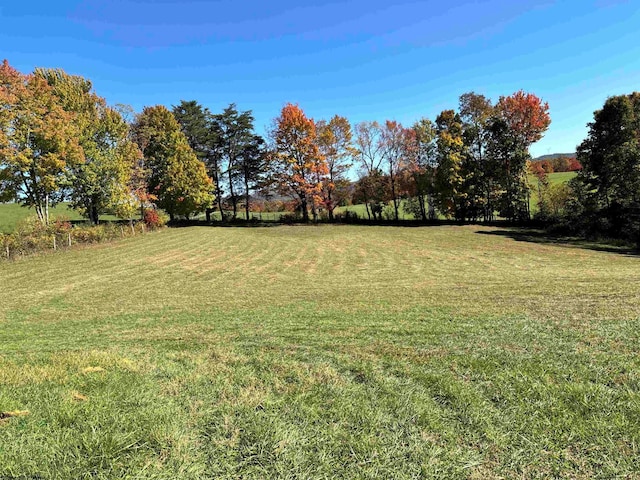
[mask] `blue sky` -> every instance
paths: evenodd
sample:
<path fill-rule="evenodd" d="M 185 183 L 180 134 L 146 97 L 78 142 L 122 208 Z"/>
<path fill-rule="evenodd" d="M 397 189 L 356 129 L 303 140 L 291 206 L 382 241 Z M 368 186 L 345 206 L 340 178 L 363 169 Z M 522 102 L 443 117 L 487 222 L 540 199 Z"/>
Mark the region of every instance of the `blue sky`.
<path fill-rule="evenodd" d="M 367 0 L 312 2 L 285 0 L 261 1 L 94 0 L 4 1 L 0 5 L 0 56 L 25 73 L 37 66 L 58 67 L 91 79 L 97 92 L 111 103 L 126 103 L 139 110 L 146 105 L 175 105 L 182 99 L 195 99 L 215 112 L 234 101 L 241 110 L 253 110 L 258 131 L 262 133 L 286 102 L 297 103 L 316 120 L 341 114 L 353 121 L 395 119 L 408 125 L 423 116 L 434 119 L 444 108 L 456 108 L 459 95 L 472 90 L 494 99 L 524 88 L 549 102 L 553 122 L 544 139 L 532 147 L 532 155 L 572 151 L 587 133 L 586 124 L 608 96 L 640 90 L 640 0 L 584 0 L 389 1 Z"/>

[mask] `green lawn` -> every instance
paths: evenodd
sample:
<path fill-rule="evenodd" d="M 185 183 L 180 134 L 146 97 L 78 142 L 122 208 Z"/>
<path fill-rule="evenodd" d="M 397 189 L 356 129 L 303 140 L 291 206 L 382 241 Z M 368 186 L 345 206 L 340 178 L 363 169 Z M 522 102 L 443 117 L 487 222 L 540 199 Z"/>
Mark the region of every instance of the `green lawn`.
<path fill-rule="evenodd" d="M 0 233 L 9 233 L 13 231 L 18 223 L 26 218 L 36 216 L 35 210 L 13 203 L 0 203 Z M 85 219 L 75 210 L 70 208 L 68 203 L 61 203 L 50 209 L 50 217 L 53 219 L 61 217 L 70 220 L 78 221 Z M 101 220 L 115 220 L 117 217 L 110 215 L 102 215 Z"/>
<path fill-rule="evenodd" d="M 640 470 L 640 257 L 541 242 L 513 240 L 511 231 L 477 226 L 453 227 L 280 226 L 263 228 L 180 227 L 113 243 L 0 263 L 0 413 L 0 478 L 618 478 L 635 478 Z"/>
<path fill-rule="evenodd" d="M 557 173 L 552 173 L 548 175 L 550 184 L 555 184 L 566 183 L 577 175 L 577 172 L 555 172 Z"/>
<path fill-rule="evenodd" d="M 15 228 L 16 224 L 27 217 L 36 215 L 35 210 L 23 207 L 21 205 L 12 203 L 8 204 L 4 204 L 0 203 L 0 233 L 10 233 Z M 51 208 L 50 213 L 51 218 L 63 217 L 73 220 L 81 220 L 82 218 L 78 212 L 69 208 L 67 204 L 60 204 Z"/>

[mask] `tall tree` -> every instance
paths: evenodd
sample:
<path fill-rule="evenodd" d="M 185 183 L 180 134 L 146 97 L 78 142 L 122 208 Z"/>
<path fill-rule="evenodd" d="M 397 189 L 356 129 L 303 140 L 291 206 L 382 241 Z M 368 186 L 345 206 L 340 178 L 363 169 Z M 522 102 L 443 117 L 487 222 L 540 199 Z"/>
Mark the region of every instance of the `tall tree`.
<path fill-rule="evenodd" d="M 146 107 L 137 117 L 134 126 L 135 138 L 144 156 L 146 166 L 149 173 L 148 184 L 149 191 L 157 197 L 157 205 L 168 213 L 172 220 L 178 215 L 188 216 L 202 211 L 213 202 L 213 184 L 206 171 L 204 163 L 199 160 L 189 145 L 187 140 L 173 114 L 163 106 Z"/>
<path fill-rule="evenodd" d="M 610 234 L 629 237 L 636 235 L 640 243 L 640 91 L 627 95 L 621 95 L 608 98 L 602 108 L 594 113 L 594 120 L 589 125 L 588 137 L 578 146 L 577 157 L 584 169 L 579 172 L 574 185 L 583 192 L 582 207 L 591 218 L 599 218 L 600 222 L 608 225 Z"/>
<path fill-rule="evenodd" d="M 411 127 L 412 135 L 408 135 L 409 146 L 407 150 L 407 172 L 412 182 L 417 208 L 413 213 L 419 215 L 423 221 L 435 219 L 434 185 L 437 162 L 436 127 L 430 119 L 422 118 Z M 409 202 L 411 206 L 414 202 Z"/>
<path fill-rule="evenodd" d="M 529 205 L 529 188 L 527 182 L 527 163 L 530 158 L 529 149 L 532 144 L 541 139 L 550 124 L 549 105 L 533 94 L 519 91 L 509 96 L 500 98 L 495 108 L 492 132 L 502 138 L 494 138 L 493 142 L 500 141 L 504 143 L 502 150 L 503 172 L 503 187 L 505 191 L 502 201 L 502 215 L 511 220 L 530 218 Z M 512 146 L 509 151 L 505 150 L 506 145 Z"/>
<path fill-rule="evenodd" d="M 322 184 L 316 178 L 327 174 L 327 165 L 318 148 L 315 122 L 306 116 L 301 108 L 292 104 L 287 104 L 282 110 L 280 116 L 275 119 L 270 135 L 273 144 L 272 167 L 281 192 L 297 196 L 304 222 L 309 220 L 308 208 L 310 203 L 314 204 L 319 201 Z"/>
<path fill-rule="evenodd" d="M 262 186 L 267 168 L 266 159 L 265 143 L 262 137 L 254 135 L 242 148 L 237 160 L 234 176 L 241 179 L 241 182 L 244 189 L 245 207 L 245 219 L 250 220 L 250 205 L 251 191 L 258 189 Z"/>
<path fill-rule="evenodd" d="M 386 169 L 386 173 L 389 184 L 389 192 L 393 203 L 395 220 L 399 221 L 399 207 L 400 203 L 398 187 L 398 180 L 401 173 L 405 167 L 408 159 L 411 155 L 410 150 L 415 144 L 413 140 L 413 131 L 409 129 L 405 129 L 399 122 L 388 120 L 383 125 L 380 138 L 381 146 L 381 153 Z"/>
<path fill-rule="evenodd" d="M 241 197 L 239 193 L 243 186 L 244 172 L 252 172 L 253 168 L 246 169 L 247 165 L 245 161 L 251 159 L 255 166 L 259 166 L 258 157 L 251 156 L 259 151 L 257 147 L 258 138 L 255 134 L 253 125 L 254 119 L 251 111 L 238 112 L 235 104 L 231 104 L 221 113 L 213 116 L 214 130 L 214 151 L 218 158 L 220 164 L 224 164 L 226 168 L 225 173 L 226 181 L 233 212 L 233 218 L 237 218 L 237 206 Z M 245 191 L 245 199 L 249 193 Z"/>
<path fill-rule="evenodd" d="M 136 204 L 135 197 L 130 187 L 135 165 L 141 154 L 135 144 L 130 138 L 128 125 L 117 111 L 107 106 L 105 100 L 93 92 L 91 82 L 81 77 L 69 75 L 60 69 L 37 69 L 35 73 L 45 79 L 52 88 L 64 109 L 74 116 L 74 122 L 78 130 L 80 147 L 84 161 L 71 164 L 67 168 L 68 183 L 72 205 L 82 213 L 94 224 L 98 224 L 100 215 L 110 213 L 123 218 L 131 218 L 135 212 Z"/>
<path fill-rule="evenodd" d="M 346 118 L 336 115 L 328 122 L 322 120 L 317 123 L 318 143 L 321 155 L 325 158 L 327 169 L 326 178 L 322 179 L 322 204 L 327 209 L 329 220 L 333 221 L 335 208 L 346 198 L 349 182 L 346 175 L 351 165 L 350 161 L 355 156 L 357 151 L 352 144 L 352 133 L 350 124 Z"/>
<path fill-rule="evenodd" d="M 190 146 L 198 158 L 205 163 L 208 173 L 213 180 L 215 197 L 222 221 L 224 219 L 223 205 L 222 174 L 223 168 L 219 142 L 219 133 L 218 124 L 214 121 L 214 117 L 209 110 L 194 100 L 187 101 L 182 100 L 179 105 L 174 106 L 172 111 L 188 141 Z M 207 222 L 211 220 L 212 208 L 208 207 L 206 211 Z"/>
<path fill-rule="evenodd" d="M 469 216 L 473 218 L 481 215 L 485 221 L 493 220 L 495 208 L 495 187 L 494 170 L 488 165 L 486 153 L 489 133 L 489 123 L 493 110 L 492 102 L 484 96 L 470 91 L 460 96 L 459 101 L 460 116 L 463 123 L 463 139 L 466 146 L 463 167 L 465 171 L 466 182 L 465 189 L 468 195 Z"/>
<path fill-rule="evenodd" d="M 49 207 L 62 200 L 66 177 L 65 173 L 69 165 L 82 162 L 82 151 L 78 143 L 79 134 L 72 113 L 65 111 L 60 101 L 44 78 L 38 75 L 23 75 L 4 61 L 0 66 L 0 172 L 1 186 L 6 191 L 0 192 L 0 196 L 16 198 L 23 204 L 34 208 L 41 222 L 49 223 Z"/>
<path fill-rule="evenodd" d="M 439 209 L 445 216 L 460 219 L 464 219 L 464 203 L 466 199 L 466 194 L 464 190 L 464 179 L 462 167 L 465 151 L 462 135 L 462 123 L 459 115 L 452 110 L 444 110 L 436 119 L 438 162 L 436 173 L 436 196 Z"/>
<path fill-rule="evenodd" d="M 382 129 L 378 122 L 368 122 L 364 121 L 355 125 L 357 156 L 360 167 L 360 179 L 358 183 L 359 194 L 365 205 L 366 211 L 370 220 L 372 215 L 374 220 L 381 217 L 381 213 L 385 198 L 384 193 L 386 191 L 384 187 L 380 182 L 384 182 L 384 177 L 381 170 L 383 159 L 382 144 L 381 139 L 382 133 Z"/>

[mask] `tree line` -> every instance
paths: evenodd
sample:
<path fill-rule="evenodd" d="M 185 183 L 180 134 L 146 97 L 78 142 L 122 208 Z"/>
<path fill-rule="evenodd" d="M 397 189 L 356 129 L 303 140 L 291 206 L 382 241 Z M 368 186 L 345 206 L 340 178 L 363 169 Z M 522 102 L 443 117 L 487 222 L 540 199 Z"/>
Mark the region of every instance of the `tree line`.
<path fill-rule="evenodd" d="M 444 110 L 433 121 L 424 117 L 407 127 L 394 120 L 352 123 L 338 114 L 327 120 L 313 120 L 297 105 L 285 104 L 264 138 L 255 132 L 252 111 L 239 111 L 233 103 L 219 113 L 213 113 L 194 100 L 180 102 L 170 110 L 161 105 L 146 107 L 137 115 L 123 105 L 110 106 L 94 92 L 90 80 L 55 69 L 36 69 L 32 74 L 21 74 L 5 60 L 0 68 L 0 201 L 15 200 L 34 208 L 41 222 L 48 223 L 48 207 L 65 200 L 95 224 L 106 212 L 130 219 L 150 206 L 164 210 L 172 219 L 219 212 L 222 219 L 249 218 L 255 198 L 288 198 L 302 221 L 324 217 L 334 221 L 336 207 L 349 203 L 364 203 L 367 218 L 399 220 L 401 209 L 426 222 L 441 217 L 463 221 L 491 221 L 497 217 L 524 222 L 532 217 L 530 197 L 534 190 L 539 199 L 539 217 L 556 222 L 575 223 L 576 217 L 588 216 L 616 234 L 632 229 L 638 204 L 638 94 L 610 98 L 590 126 L 590 135 L 578 150 L 578 158 L 568 169 L 584 167 L 572 183 L 554 191 L 546 176 L 552 165 L 532 165 L 529 148 L 544 135 L 550 123 L 549 106 L 534 94 L 520 91 L 495 101 L 473 92 L 461 95 L 457 108 Z M 358 179 L 350 178 L 355 169 Z"/>

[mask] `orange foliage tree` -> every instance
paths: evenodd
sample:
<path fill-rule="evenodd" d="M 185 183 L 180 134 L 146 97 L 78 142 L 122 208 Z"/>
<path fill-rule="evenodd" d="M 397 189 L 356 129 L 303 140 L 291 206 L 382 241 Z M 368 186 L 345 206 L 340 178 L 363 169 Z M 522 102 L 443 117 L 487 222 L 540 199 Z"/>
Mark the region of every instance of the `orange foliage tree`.
<path fill-rule="evenodd" d="M 348 194 L 349 180 L 345 177 L 351 165 L 350 161 L 358 153 L 352 143 L 352 132 L 349 120 L 336 114 L 329 122 L 322 120 L 317 123 L 318 143 L 320 151 L 326 162 L 327 168 L 327 175 L 319 180 L 323 181 L 321 194 L 323 207 L 327 209 L 329 220 L 333 220 L 333 213 L 338 204 L 344 200 Z"/>
<path fill-rule="evenodd" d="M 309 220 L 309 206 L 311 206 L 314 214 L 314 220 L 317 213 L 317 208 L 322 201 L 321 194 L 323 185 L 322 180 L 328 173 L 327 163 L 318 146 L 316 126 L 314 120 L 307 117 L 299 105 L 287 104 L 283 108 L 279 117 L 275 119 L 270 133 L 270 137 L 273 145 L 270 157 L 270 166 L 275 180 L 281 193 L 297 197 L 304 222 Z"/>
<path fill-rule="evenodd" d="M 0 198 L 4 197 L 16 199 L 25 205 L 34 208 L 41 223 L 49 223 L 49 207 L 62 200 L 62 187 L 65 180 L 65 173 L 69 164 L 83 162 L 83 153 L 78 143 L 79 132 L 73 114 L 65 111 L 59 100 L 45 79 L 37 75 L 24 75 L 15 69 L 5 60 L 0 66 L 0 180 Z"/>
<path fill-rule="evenodd" d="M 529 218 L 529 187 L 527 181 L 527 165 L 530 158 L 529 149 L 532 144 L 541 139 L 551 122 L 548 104 L 535 95 L 521 90 L 507 97 L 501 96 L 496 106 L 497 115 L 491 130 L 494 137 L 494 152 L 499 151 L 498 161 L 501 165 L 502 174 L 501 183 L 505 192 L 502 197 L 501 214 L 511 220 Z"/>

